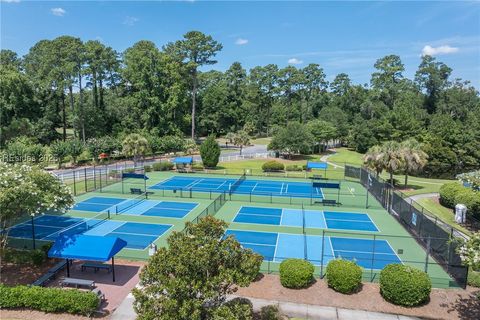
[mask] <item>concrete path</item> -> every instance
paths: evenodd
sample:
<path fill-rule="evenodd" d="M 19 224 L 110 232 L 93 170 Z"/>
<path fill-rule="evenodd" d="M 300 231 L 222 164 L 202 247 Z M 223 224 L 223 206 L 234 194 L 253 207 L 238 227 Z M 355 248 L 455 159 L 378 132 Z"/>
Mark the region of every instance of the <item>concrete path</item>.
<path fill-rule="evenodd" d="M 248 298 L 252 303 L 254 311 L 260 311 L 261 308 L 268 305 L 276 305 L 282 313 L 290 317 L 295 317 L 304 319 L 319 320 L 420 320 L 419 318 L 375 312 L 321 306 L 277 301 L 251 298 Z M 132 320 L 136 319 L 136 315 L 133 309 L 133 305 L 134 299 L 132 294 L 129 294 L 118 308 L 115 310 L 110 319 L 115 320 Z M 237 296 L 230 296 L 229 299 L 235 298 Z"/>

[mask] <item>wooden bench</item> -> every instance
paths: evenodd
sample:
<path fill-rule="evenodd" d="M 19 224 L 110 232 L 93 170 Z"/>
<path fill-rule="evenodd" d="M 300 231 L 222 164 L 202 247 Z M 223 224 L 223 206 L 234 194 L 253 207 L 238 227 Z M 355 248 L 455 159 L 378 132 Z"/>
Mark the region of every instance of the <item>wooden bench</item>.
<path fill-rule="evenodd" d="M 144 192 L 139 188 L 130 188 L 131 195 L 132 194 L 141 194 Z"/>
<path fill-rule="evenodd" d="M 34 282 L 33 281 L 32 286 L 43 286 L 49 281 L 55 277 L 55 275 L 56 274 L 47 272 L 47 273 L 43 275 Z"/>
<path fill-rule="evenodd" d="M 91 280 L 80 279 L 72 278 L 65 278 L 61 281 L 61 285 L 64 286 L 73 285 L 77 288 L 80 286 L 89 287 L 87 288 L 92 288 L 95 286 L 95 282 Z"/>
<path fill-rule="evenodd" d="M 104 269 L 108 271 L 109 273 L 113 270 L 112 269 L 111 265 L 98 263 L 85 263 L 81 265 L 81 271 L 85 271 L 88 268 L 94 269 L 94 272 L 96 272 L 100 270 L 100 269 Z"/>

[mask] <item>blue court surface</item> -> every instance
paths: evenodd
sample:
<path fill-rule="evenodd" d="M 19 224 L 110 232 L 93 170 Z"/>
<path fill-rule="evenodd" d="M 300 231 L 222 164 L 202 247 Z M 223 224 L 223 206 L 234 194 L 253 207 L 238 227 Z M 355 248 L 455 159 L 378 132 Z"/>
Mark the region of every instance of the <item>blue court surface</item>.
<path fill-rule="evenodd" d="M 238 223 L 259 224 L 276 225 L 285 226 L 302 227 L 304 222 L 306 228 L 336 229 L 341 230 L 370 231 L 379 231 L 375 224 L 366 213 L 337 212 L 329 211 L 322 211 L 295 209 L 258 207 L 242 206 L 232 221 Z"/>
<path fill-rule="evenodd" d="M 144 249 L 170 229 L 173 225 L 138 223 L 108 220 L 88 219 L 60 216 L 44 215 L 34 219 L 35 239 L 40 240 L 55 241 L 61 235 L 71 235 L 80 234 L 104 236 L 115 236 L 128 242 L 126 248 L 133 249 Z M 9 237 L 15 238 L 32 239 L 32 226 L 30 221 L 13 226 L 9 231 Z"/>
<path fill-rule="evenodd" d="M 96 212 L 104 212 L 109 211 L 113 214 L 114 213 L 151 216 L 173 218 L 183 218 L 198 206 L 198 203 L 188 202 L 159 201 L 134 198 L 122 198 L 100 197 L 91 197 L 76 204 L 73 208 L 73 210 Z"/>
<path fill-rule="evenodd" d="M 326 237 L 310 235 L 303 236 L 303 235 L 280 233 L 234 230 L 228 229 L 225 234 L 227 236 L 232 235 L 241 243 L 243 247 L 251 249 L 255 252 L 263 256 L 265 261 L 280 262 L 288 258 L 292 258 L 307 259 L 315 265 L 325 265 L 331 260 L 335 258 L 340 258 L 356 261 L 358 265 L 364 268 L 380 270 L 389 264 L 402 262 L 390 245 L 386 240 L 377 240 L 353 238 L 331 237 Z"/>
<path fill-rule="evenodd" d="M 289 182 L 266 180 L 245 180 L 239 181 L 236 179 L 212 178 L 182 177 L 176 176 L 163 181 L 150 187 L 150 189 L 171 190 L 190 190 L 200 192 L 231 192 L 234 194 L 249 194 L 261 196 L 290 197 L 300 197 L 323 199 L 323 194 L 321 188 L 314 188 L 312 183 L 296 182 Z"/>

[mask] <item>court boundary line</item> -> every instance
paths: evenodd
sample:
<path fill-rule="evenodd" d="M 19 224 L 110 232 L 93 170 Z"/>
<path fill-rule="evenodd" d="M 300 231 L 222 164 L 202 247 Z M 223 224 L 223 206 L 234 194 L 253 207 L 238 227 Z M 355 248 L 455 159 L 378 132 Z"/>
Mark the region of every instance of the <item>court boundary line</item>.
<path fill-rule="evenodd" d="M 158 236 L 152 243 L 155 243 L 160 238 L 166 234 L 166 233 L 170 231 L 170 230 L 173 226 L 174 225 L 170 225 L 171 227 L 165 231 L 162 235 Z M 143 249 L 127 248 L 121 249 L 123 250 L 127 249 L 128 250 L 133 250 L 144 251 L 148 249 L 148 247 L 151 243 L 144 248 Z M 121 225 L 123 225 L 126 223 L 138 223 L 140 222 L 123 221 L 121 222 L 125 222 Z M 159 224 L 151 223 L 143 223 L 146 224 L 152 224 L 157 225 Z M 113 231 L 104 236 L 108 236 L 108 234 L 113 233 L 115 232 Z M 122 232 L 118 232 L 116 233 L 120 233 Z"/>

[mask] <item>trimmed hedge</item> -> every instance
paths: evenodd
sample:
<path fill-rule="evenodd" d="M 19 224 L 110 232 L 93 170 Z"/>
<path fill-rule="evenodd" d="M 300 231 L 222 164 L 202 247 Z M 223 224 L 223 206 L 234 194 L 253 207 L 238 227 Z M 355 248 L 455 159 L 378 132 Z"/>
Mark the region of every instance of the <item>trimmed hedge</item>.
<path fill-rule="evenodd" d="M 285 169 L 287 171 L 302 171 L 302 167 L 301 167 L 297 165 L 287 165 Z"/>
<path fill-rule="evenodd" d="M 313 280 L 314 266 L 310 262 L 300 259 L 287 259 L 282 261 L 279 268 L 280 274 L 280 281 L 282 285 L 287 288 L 295 288 L 293 289 L 303 288 L 307 287 Z"/>
<path fill-rule="evenodd" d="M 440 202 L 443 206 L 454 209 L 455 205 L 460 203 L 464 204 L 467 208 L 467 214 L 475 217 L 480 219 L 480 192 L 474 191 L 473 189 L 467 188 L 456 182 L 448 183 L 442 185 L 439 191 L 440 195 Z"/>
<path fill-rule="evenodd" d="M 144 168 L 145 172 L 151 172 L 152 170 L 152 166 L 150 165 L 145 165 Z"/>
<path fill-rule="evenodd" d="M 426 273 L 418 269 L 400 264 L 389 264 L 380 272 L 380 292 L 384 299 L 394 304 L 408 307 L 417 306 L 427 301 L 431 292 L 432 283 L 430 279 Z"/>
<path fill-rule="evenodd" d="M 31 286 L 33 287 L 21 286 L 11 287 L 0 285 L 0 308 L 24 308 L 53 313 L 54 312 L 63 312 L 88 316 L 92 315 L 99 305 L 99 300 L 96 294 L 75 289 L 70 289 L 50 288 Z"/>
<path fill-rule="evenodd" d="M 153 171 L 168 171 L 173 169 L 174 165 L 173 163 L 169 162 L 157 162 L 159 163 L 154 163 L 152 166 Z"/>
<path fill-rule="evenodd" d="M 265 162 L 262 166 L 262 170 L 266 172 L 279 171 L 285 170 L 284 169 L 284 164 L 274 160 L 270 160 L 272 161 Z"/>
<path fill-rule="evenodd" d="M 361 285 L 362 273 L 362 269 L 355 262 L 347 260 L 339 259 L 334 259 L 329 262 L 326 269 L 326 277 L 328 286 L 338 292 L 346 294 L 350 294 L 358 291 Z"/>
<path fill-rule="evenodd" d="M 42 246 L 41 249 L 32 250 L 28 250 L 9 248 L 4 249 L 4 261 L 13 263 L 18 264 L 32 264 L 38 266 L 42 265 L 47 259 L 47 254 L 49 247 Z"/>

